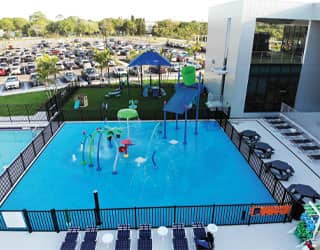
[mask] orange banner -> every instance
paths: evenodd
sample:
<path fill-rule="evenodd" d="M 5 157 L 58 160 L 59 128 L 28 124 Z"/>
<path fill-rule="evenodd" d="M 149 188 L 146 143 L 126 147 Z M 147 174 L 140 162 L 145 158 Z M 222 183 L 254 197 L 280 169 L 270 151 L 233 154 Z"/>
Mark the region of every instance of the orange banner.
<path fill-rule="evenodd" d="M 257 215 L 261 216 L 276 215 L 285 215 L 290 213 L 292 206 L 290 205 L 284 205 L 280 206 L 252 206 L 250 209 L 250 215 L 253 216 Z"/>

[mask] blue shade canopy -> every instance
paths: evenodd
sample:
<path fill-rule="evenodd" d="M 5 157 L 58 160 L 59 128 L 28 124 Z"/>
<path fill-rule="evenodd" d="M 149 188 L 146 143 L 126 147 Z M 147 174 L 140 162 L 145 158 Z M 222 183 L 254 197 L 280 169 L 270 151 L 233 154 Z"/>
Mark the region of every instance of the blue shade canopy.
<path fill-rule="evenodd" d="M 163 66 L 171 66 L 171 64 L 168 59 L 160 55 L 159 53 L 151 51 L 147 51 L 142 54 L 134 59 L 130 62 L 129 67 L 136 66 L 148 65 Z"/>

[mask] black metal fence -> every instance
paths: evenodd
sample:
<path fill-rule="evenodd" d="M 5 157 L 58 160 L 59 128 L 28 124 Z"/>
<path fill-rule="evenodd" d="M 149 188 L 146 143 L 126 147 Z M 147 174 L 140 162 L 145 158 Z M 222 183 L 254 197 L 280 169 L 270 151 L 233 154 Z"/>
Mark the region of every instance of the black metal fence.
<path fill-rule="evenodd" d="M 0 201 L 8 194 L 12 187 L 16 184 L 19 179 L 25 172 L 30 164 L 37 156 L 42 149 L 55 133 L 61 125 L 62 123 L 61 117 L 58 115 L 32 140 L 32 141 L 16 158 L 5 170 L 0 176 Z"/>
<path fill-rule="evenodd" d="M 292 196 L 290 194 L 278 179 L 269 171 L 267 169 L 264 163 L 248 145 L 238 132 L 227 119 L 223 119 L 225 120 L 219 121 L 220 125 L 224 128 L 225 132 L 241 153 L 256 174 L 265 186 L 275 200 L 278 204 L 289 203 L 293 202 Z"/>
<path fill-rule="evenodd" d="M 97 225 L 101 221 L 100 229 L 115 229 L 120 224 L 130 224 L 133 228 L 137 228 L 141 224 L 151 224 L 154 228 L 162 225 L 170 227 L 174 223 L 184 223 L 187 227 L 196 221 L 201 221 L 206 224 L 213 223 L 220 225 L 243 225 L 286 222 L 291 221 L 290 210 L 293 201 L 291 196 L 280 182 L 269 172 L 267 172 L 264 164 L 250 148 L 240 135 L 228 120 L 230 109 L 215 109 L 210 111 L 209 116 L 201 115 L 206 118 L 216 119 L 246 160 L 253 170 L 263 183 L 274 198 L 275 203 L 269 204 L 242 204 L 220 205 L 184 206 L 146 207 L 100 209 L 101 210 L 91 209 L 57 210 L 31 211 L 0 211 L 0 230 L 7 231 L 11 230 L 36 231 L 60 231 L 67 230 L 69 226 L 79 227 L 84 230 L 87 226 Z M 50 123 L 16 159 L 0 177 L 0 200 L 4 198 L 19 179 L 25 172 L 28 166 L 33 160 L 62 124 L 63 120 L 63 114 L 58 112 L 54 112 Z M 24 226 L 19 228 L 13 228 L 6 225 L 4 214 L 14 212 L 20 213 L 24 221 Z M 253 212 L 254 208 L 263 209 L 264 207 L 281 208 L 290 209 L 286 213 L 272 213 L 267 215 Z M 49 104 L 54 106 L 56 102 Z M 192 117 L 192 110 L 190 116 Z"/>

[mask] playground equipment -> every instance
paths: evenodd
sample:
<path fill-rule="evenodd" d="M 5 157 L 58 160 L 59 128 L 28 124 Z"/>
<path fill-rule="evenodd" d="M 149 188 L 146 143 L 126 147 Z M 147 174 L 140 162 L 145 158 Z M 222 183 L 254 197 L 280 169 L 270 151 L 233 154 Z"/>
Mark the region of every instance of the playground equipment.
<path fill-rule="evenodd" d="M 168 102 L 167 104 L 166 102 L 163 109 L 164 113 L 164 139 L 168 138 L 167 137 L 166 130 L 166 113 L 168 112 L 175 113 L 176 117 L 176 129 L 178 129 L 178 116 L 184 114 L 185 121 L 184 130 L 184 139 L 183 144 L 187 144 L 187 112 L 188 108 L 192 107 L 192 103 L 195 102 L 196 106 L 196 115 L 195 134 L 198 134 L 198 122 L 199 110 L 200 96 L 202 89 L 201 79 L 202 80 L 201 74 L 199 74 L 198 79 L 198 83 L 196 83 L 196 69 L 192 66 L 186 66 L 182 68 L 183 85 L 180 81 L 180 70 L 178 76 L 178 83 L 176 86 L 176 92 Z"/>
<path fill-rule="evenodd" d="M 76 95 L 74 98 L 74 110 L 78 110 L 81 106 L 81 108 L 83 107 L 87 107 L 88 105 L 88 97 L 85 95 Z"/>
<path fill-rule="evenodd" d="M 295 234 L 300 240 L 304 242 L 308 240 L 315 240 L 320 230 L 320 203 L 315 204 L 311 202 L 309 202 L 309 204 L 304 205 L 305 212 L 301 214 L 301 220 L 297 225 L 295 232 Z"/>
<path fill-rule="evenodd" d="M 137 109 L 138 105 L 137 107 L 138 101 L 139 100 L 135 100 L 131 99 L 130 101 L 129 99 L 129 104 L 128 108 L 131 109 L 135 109 L 133 110 Z"/>

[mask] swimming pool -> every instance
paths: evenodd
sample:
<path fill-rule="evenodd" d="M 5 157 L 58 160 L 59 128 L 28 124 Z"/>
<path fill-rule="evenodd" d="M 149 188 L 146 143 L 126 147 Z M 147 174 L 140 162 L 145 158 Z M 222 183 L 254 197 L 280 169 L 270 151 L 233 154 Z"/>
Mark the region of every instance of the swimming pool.
<path fill-rule="evenodd" d="M 39 131 L 37 130 L 25 129 L 19 129 L 5 130 L 1 129 L 0 132 L 0 174 L 4 169 L 4 168 L 10 165 L 10 164 L 25 147 L 32 141 L 33 137 L 39 133 Z"/>
<path fill-rule="evenodd" d="M 179 122 L 179 129 L 175 129 L 175 122 L 167 122 L 167 139 L 163 139 L 163 130 L 162 123 L 156 122 L 142 122 L 138 121 L 129 123 L 131 141 L 134 145 L 128 147 L 128 155 L 126 159 L 123 153 L 119 153 L 119 158 L 117 164 L 117 175 L 112 174 L 116 153 L 121 140 L 128 137 L 128 131 L 125 123 L 116 122 L 98 123 L 65 123 L 59 132 L 45 149 L 4 203 L 1 209 L 28 209 L 39 210 L 55 208 L 60 209 L 94 208 L 92 193 L 96 189 L 99 193 L 100 207 L 105 208 L 152 206 L 224 204 L 261 203 L 274 202 L 273 198 L 260 181 L 236 148 L 216 122 L 210 121 L 199 122 L 199 135 L 194 135 L 194 122 L 188 121 L 188 131 L 187 144 L 183 145 L 183 122 Z M 83 146 L 80 144 L 84 141 L 83 130 L 88 134 L 93 133 L 97 128 L 105 126 L 123 128 L 121 139 L 112 140 L 111 147 L 105 135 L 101 136 L 101 141 L 99 154 L 101 171 L 97 171 L 97 148 L 99 136 L 96 136 L 92 145 L 92 167 L 82 165 Z M 86 162 L 90 162 L 90 136 L 85 143 L 84 154 Z"/>

